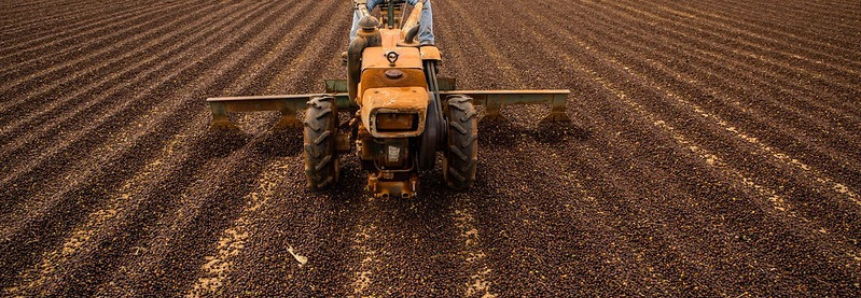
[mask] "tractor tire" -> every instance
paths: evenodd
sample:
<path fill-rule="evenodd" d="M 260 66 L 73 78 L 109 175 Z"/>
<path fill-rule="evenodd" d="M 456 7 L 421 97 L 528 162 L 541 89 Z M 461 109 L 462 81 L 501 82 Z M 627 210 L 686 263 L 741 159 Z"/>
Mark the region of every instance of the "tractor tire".
<path fill-rule="evenodd" d="M 477 142 L 478 130 L 476 112 L 470 97 L 462 95 L 449 96 L 446 114 L 448 122 L 447 144 L 443 156 L 443 176 L 448 186 L 453 189 L 462 190 L 470 188 L 474 183 L 476 174 L 478 146 Z"/>
<path fill-rule="evenodd" d="M 304 139 L 305 173 L 309 189 L 322 190 L 331 187 L 339 180 L 339 164 L 336 145 L 337 123 L 337 108 L 332 97 L 315 97 L 308 102 L 304 121 Z"/>

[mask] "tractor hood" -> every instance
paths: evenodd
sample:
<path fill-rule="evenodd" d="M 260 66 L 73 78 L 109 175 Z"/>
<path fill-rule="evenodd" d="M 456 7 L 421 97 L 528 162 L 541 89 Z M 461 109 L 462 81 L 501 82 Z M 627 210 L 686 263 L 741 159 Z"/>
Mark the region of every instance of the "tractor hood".
<path fill-rule="evenodd" d="M 429 95 L 426 89 L 421 87 L 389 87 L 387 88 L 372 88 L 366 89 L 362 97 L 362 104 L 360 112 L 362 123 L 375 138 L 395 138 L 414 137 L 420 135 L 424 132 L 426 115 L 429 102 Z"/>

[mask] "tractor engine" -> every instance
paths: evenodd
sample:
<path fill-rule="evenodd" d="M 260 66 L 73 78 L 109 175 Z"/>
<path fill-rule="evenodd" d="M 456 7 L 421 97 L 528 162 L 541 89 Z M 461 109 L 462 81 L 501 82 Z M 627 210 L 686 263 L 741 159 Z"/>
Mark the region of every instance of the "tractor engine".
<path fill-rule="evenodd" d="M 430 95 L 428 91 L 427 79 L 423 71 L 420 50 L 415 47 L 367 47 L 363 53 L 361 76 L 358 84 L 356 100 L 359 106 L 358 116 L 361 120 L 358 125 L 356 143 L 357 152 L 364 170 L 370 171 L 368 179 L 368 190 L 375 195 L 383 197 L 411 197 L 415 195 L 418 180 L 417 173 L 417 157 L 419 136 L 424 134 Z M 399 31 L 382 30 L 381 35 L 399 34 Z"/>

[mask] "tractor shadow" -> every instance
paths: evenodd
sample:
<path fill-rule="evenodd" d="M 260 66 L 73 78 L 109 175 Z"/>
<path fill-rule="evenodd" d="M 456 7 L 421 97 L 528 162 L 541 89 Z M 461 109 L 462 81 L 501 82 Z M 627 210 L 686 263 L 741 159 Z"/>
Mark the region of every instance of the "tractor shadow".
<path fill-rule="evenodd" d="M 224 130 L 210 129 L 205 132 L 201 139 L 192 145 L 194 151 L 207 158 L 223 158 L 227 157 L 233 152 L 243 147 L 251 140 L 252 136 L 241 131 L 237 130 Z"/>
<path fill-rule="evenodd" d="M 241 130 L 221 130 L 209 129 L 201 142 L 199 151 L 203 152 L 207 152 L 207 156 L 211 158 L 224 158 L 253 142 L 257 144 L 251 148 L 257 153 L 268 158 L 279 157 L 289 157 L 298 155 L 302 153 L 303 135 L 301 129 L 271 129 L 256 133 L 248 132 Z"/>
<path fill-rule="evenodd" d="M 591 136 L 591 132 L 582 126 L 572 123 L 561 123 L 541 124 L 525 126 L 517 122 L 506 119 L 499 119 L 487 120 L 483 119 L 479 121 L 479 144 L 484 146 L 488 145 L 497 146 L 512 146 L 518 143 L 532 141 L 545 144 L 553 144 L 562 143 L 570 141 L 580 142 L 587 141 Z"/>
<path fill-rule="evenodd" d="M 262 155 L 270 157 L 289 157 L 296 156 L 302 153 L 303 143 L 303 133 L 301 129 L 287 129 L 275 130 L 274 129 L 265 132 L 258 137 L 262 137 L 261 144 L 262 146 L 255 147 Z"/>
<path fill-rule="evenodd" d="M 327 216 L 324 225 L 333 227 L 330 235 L 340 235 L 339 243 L 348 243 L 342 248 L 326 248 L 322 253 L 334 261 L 325 265 L 329 271 L 351 273 L 344 276 L 337 276 L 339 284 L 355 282 L 354 274 L 368 257 L 356 250 L 356 243 L 360 243 L 363 250 L 379 252 L 372 259 L 374 280 L 397 287 L 409 287 L 401 277 L 404 272 L 420 273 L 423 283 L 433 288 L 454 292 L 456 285 L 460 284 L 457 269 L 460 262 L 458 250 L 461 245 L 458 238 L 460 234 L 453 219 L 454 209 L 453 203 L 458 192 L 446 188 L 439 165 L 436 170 L 420 173 L 418 195 L 409 199 L 397 198 L 374 198 L 366 192 L 367 172 L 361 170 L 357 161 L 347 161 L 343 159 L 340 180 L 336 188 L 321 193 L 328 197 L 324 200 L 322 210 L 330 210 L 339 215 Z M 329 279 L 333 277 L 326 275 L 318 278 Z"/>
<path fill-rule="evenodd" d="M 502 108 L 499 115 L 490 117 L 484 106 L 477 106 L 476 111 L 480 117 L 478 122 L 479 136 L 479 144 L 483 146 L 508 147 L 521 143 L 535 142 L 545 144 L 555 144 L 567 142 L 584 142 L 591 138 L 591 132 L 574 118 L 569 119 L 558 119 L 558 117 L 552 117 L 550 106 L 542 104 L 535 105 L 525 105 L 507 106 Z M 551 117 L 557 121 L 545 122 L 547 117 Z"/>

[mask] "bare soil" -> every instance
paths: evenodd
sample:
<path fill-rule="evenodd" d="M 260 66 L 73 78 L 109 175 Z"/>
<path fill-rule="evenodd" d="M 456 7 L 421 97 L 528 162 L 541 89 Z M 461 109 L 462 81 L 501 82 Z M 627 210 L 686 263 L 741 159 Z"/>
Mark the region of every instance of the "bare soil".
<path fill-rule="evenodd" d="M 549 111 L 546 107 L 507 107 L 508 122 L 480 123 L 478 182 L 469 192 L 446 190 L 440 171 L 423 173 L 418 199 L 377 201 L 362 192 L 366 177 L 353 156 L 342 157 L 342 181 L 336 190 L 312 193 L 304 184 L 300 131 L 270 131 L 276 115 L 238 115 L 244 133 L 208 132 L 210 114 L 204 98 L 218 96 L 322 92 L 324 79 L 345 77 L 339 54 L 346 48 L 350 21 L 349 1 L 136 1 L 45 0 L 0 2 L 0 293 L 5 297 L 82 297 L 410 296 L 527 297 L 565 296 L 768 297 L 861 297 L 861 20 L 861 1 L 817 1 L 632 1 L 434 1 L 437 42 L 444 54 L 443 75 L 457 78 L 461 89 L 571 89 L 568 111 L 573 127 L 542 128 L 537 121 Z"/>

